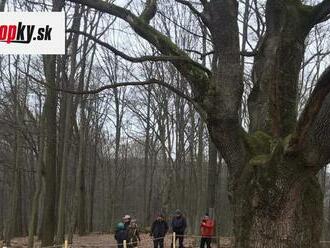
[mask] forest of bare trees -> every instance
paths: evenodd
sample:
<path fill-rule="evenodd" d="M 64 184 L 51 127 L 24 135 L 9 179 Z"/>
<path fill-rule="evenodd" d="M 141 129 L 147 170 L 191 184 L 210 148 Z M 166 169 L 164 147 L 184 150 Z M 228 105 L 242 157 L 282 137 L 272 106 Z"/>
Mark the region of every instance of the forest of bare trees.
<path fill-rule="evenodd" d="M 318 248 L 320 240 L 330 240 L 330 178 L 326 167 L 330 160 L 330 62 L 330 29 L 329 24 L 330 0 L 298 0 L 169 0 L 66 0 L 0 0 L 0 11 L 64 11 L 66 15 L 66 55 L 0 55 L 0 238 L 7 247 L 13 238 L 27 236 L 29 248 L 39 239 L 42 247 L 63 243 L 66 238 L 72 243 L 74 234 L 111 233 L 124 214 L 129 214 L 135 217 L 142 231 L 147 232 L 157 214 L 163 213 L 169 221 L 176 209 L 181 209 L 188 220 L 188 234 L 199 234 L 201 218 L 206 211 L 216 220 L 216 236 L 234 237 L 236 248 L 259 247 Z"/>

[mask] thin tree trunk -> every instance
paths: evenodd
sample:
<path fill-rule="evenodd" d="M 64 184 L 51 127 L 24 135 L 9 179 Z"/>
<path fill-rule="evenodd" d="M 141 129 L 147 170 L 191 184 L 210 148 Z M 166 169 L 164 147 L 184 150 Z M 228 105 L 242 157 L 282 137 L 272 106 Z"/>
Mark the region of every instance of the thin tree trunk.
<path fill-rule="evenodd" d="M 217 172 L 216 176 L 217 180 L 216 185 L 217 189 L 216 190 L 216 199 L 215 218 L 217 218 L 219 216 L 223 216 L 228 215 L 228 211 L 227 213 L 226 210 L 222 208 L 223 200 L 222 202 L 221 193 L 223 188 L 222 185 L 222 165 L 221 156 L 218 157 L 219 161 L 219 165 L 217 168 Z M 221 229 L 224 229 L 223 224 L 223 218 L 220 219 L 222 220 L 218 220 L 218 218 L 215 222 L 215 231 L 217 246 L 217 248 L 221 248 Z M 228 198 L 227 193 L 225 196 L 227 200 Z"/>
<path fill-rule="evenodd" d="M 21 129 L 20 131 L 21 126 L 22 114 L 20 110 L 19 101 L 20 103 L 19 96 L 19 92 L 17 88 L 18 86 L 16 82 L 15 105 L 15 115 L 16 119 L 17 127 L 15 131 L 15 146 L 14 151 L 15 157 L 15 161 L 13 169 L 12 187 L 12 191 L 10 199 L 10 205 L 8 217 L 6 224 L 5 230 L 4 241 L 7 246 L 10 246 L 11 239 L 16 236 L 22 235 L 22 227 L 21 198 L 22 200 L 21 193 L 21 187 L 22 155 L 23 150 L 22 147 L 23 146 L 22 142 Z"/>
<path fill-rule="evenodd" d="M 157 165 L 157 155 L 154 149 L 151 157 L 151 161 L 150 170 L 151 168 L 150 175 L 150 181 L 148 193 L 148 197 L 147 212 L 147 222 L 145 223 L 150 223 L 151 221 L 151 211 L 152 197 L 154 190 L 154 181 L 155 173 Z"/>
<path fill-rule="evenodd" d="M 88 227 L 88 232 L 90 233 L 94 231 L 93 221 L 94 217 L 94 194 L 95 190 L 96 172 L 96 166 L 95 164 L 95 168 L 92 168 L 91 173 L 91 177 L 90 194 L 89 208 L 90 214 L 89 212 Z"/>
<path fill-rule="evenodd" d="M 4 228 L 5 224 L 4 221 L 5 223 L 4 209 L 3 205 L 1 205 L 0 210 L 0 218 L 1 216 L 0 225 L 0 239 L 3 240 L 4 238 Z M 1 202 L 5 202 L 4 188 L 6 187 L 1 187 L 0 194 L 0 198 Z M 5 173 L 3 171 L 1 180 L 4 184 L 5 180 L 4 182 L 5 177 Z"/>
<path fill-rule="evenodd" d="M 38 219 L 38 210 L 40 197 L 42 190 L 42 173 L 41 173 L 44 169 L 44 149 L 45 143 L 44 130 L 44 124 L 45 124 L 43 116 L 41 116 L 40 130 L 41 130 L 39 150 L 39 154 L 37 168 L 37 178 L 36 189 L 34 193 L 33 200 L 32 199 L 31 217 L 29 223 L 29 227 L 28 234 L 29 232 L 28 242 L 28 246 L 29 248 L 33 248 L 34 244 L 34 235 L 36 234 Z"/>
<path fill-rule="evenodd" d="M 71 220 L 69 233 L 68 238 L 69 243 L 72 243 L 74 232 L 77 225 L 78 231 L 79 235 L 84 235 L 86 230 L 85 225 L 85 184 L 84 173 L 86 157 L 86 129 L 85 125 L 86 119 L 85 121 L 84 105 L 81 108 L 81 126 L 79 132 L 79 150 L 78 167 L 76 172 L 76 176 L 75 193 L 73 201 L 73 212 Z"/>
<path fill-rule="evenodd" d="M 66 230 L 65 229 L 66 212 L 65 210 L 66 206 L 67 180 L 67 175 L 68 163 L 70 155 L 71 147 L 71 138 L 73 130 L 74 105 L 73 100 L 73 95 L 65 93 L 64 96 L 66 100 L 64 132 L 63 148 L 61 162 L 61 175 L 60 190 L 58 206 L 58 216 L 57 231 L 55 240 L 56 244 L 63 244 Z M 69 89 L 74 89 L 73 83 L 75 82 L 76 64 L 77 64 L 76 57 L 79 39 L 77 34 L 73 34 L 71 53 L 72 53 L 70 66 L 71 70 L 69 79 L 66 83 Z M 80 27 L 81 13 L 78 3 L 75 7 L 74 19 L 72 26 L 73 29 L 79 30 Z"/>
<path fill-rule="evenodd" d="M 119 174 L 120 169 L 119 162 L 120 142 L 121 138 L 121 133 L 123 106 L 121 109 L 120 98 L 120 93 L 118 89 L 114 88 L 113 94 L 114 93 L 115 106 L 116 120 L 115 129 L 116 127 L 115 134 L 115 147 L 114 170 L 114 180 L 113 187 L 111 187 L 111 182 L 109 179 L 110 196 L 111 204 L 109 209 L 110 211 L 110 223 L 108 227 L 108 230 L 110 230 L 112 224 L 114 220 L 114 219 L 116 211 L 115 203 L 120 203 L 119 198 L 118 192 L 119 182 L 118 184 L 119 178 L 118 179 L 120 172 Z M 117 75 L 118 59 L 116 58 L 115 57 L 114 68 L 114 73 L 113 78 L 115 84 L 117 77 Z M 117 206 L 121 207 L 123 205 L 118 204 Z"/>
<path fill-rule="evenodd" d="M 45 165 L 43 173 L 42 173 L 45 186 L 44 201 L 43 205 L 44 207 L 43 211 L 42 238 L 42 246 L 48 246 L 53 244 L 53 240 L 55 231 L 56 221 L 55 217 L 56 187 L 56 177 L 53 176 L 56 175 L 56 144 L 57 139 L 56 134 L 57 130 L 56 123 L 56 116 L 57 94 L 54 89 L 56 86 L 55 78 L 56 60 L 56 56 L 44 56 L 44 62 L 45 72 L 47 84 L 51 86 L 47 88 L 47 94 L 44 107 L 46 132 Z"/>
<path fill-rule="evenodd" d="M 57 148 L 57 119 L 56 115 L 57 111 L 57 93 L 55 89 L 56 87 L 56 55 L 48 55 L 43 57 L 44 67 L 46 82 L 50 87 L 47 87 L 47 90 L 44 109 L 46 132 L 45 165 L 43 173 L 42 173 L 45 186 L 43 209 L 42 227 L 42 235 L 41 246 L 49 246 L 53 244 L 56 224 L 55 212 L 56 196 L 56 176 Z M 53 0 L 53 7 L 52 11 L 61 11 L 64 4 L 64 2 L 60 0 Z"/>
<path fill-rule="evenodd" d="M 218 162 L 217 164 L 218 154 L 217 149 L 213 142 L 212 142 L 210 138 L 209 139 L 209 160 L 207 174 L 207 205 L 209 214 L 211 218 L 215 221 L 215 226 L 217 222 L 217 221 L 215 213 L 216 213 L 216 205 L 217 185 L 217 176 L 218 178 L 217 172 Z"/>
<path fill-rule="evenodd" d="M 150 160 L 149 158 L 150 154 L 150 118 L 151 98 L 151 86 L 148 86 L 147 95 L 147 113 L 146 120 L 145 139 L 144 160 L 144 164 L 143 179 L 144 177 L 143 184 L 143 189 L 144 209 L 144 226 L 146 226 L 150 221 L 147 216 L 149 215 L 148 209 L 148 205 L 150 203 L 151 199 L 149 197 L 149 203 L 148 202 L 148 195 L 147 191 L 148 183 L 148 175 Z M 152 187 L 152 185 L 149 186 Z"/>
<path fill-rule="evenodd" d="M 72 96 L 67 96 L 68 100 L 66 108 L 65 131 L 64 139 L 63 152 L 61 161 L 61 175 L 60 190 L 58 206 L 58 219 L 56 239 L 56 244 L 61 244 L 64 242 L 65 226 L 65 214 L 66 202 L 67 180 L 67 168 L 71 145 L 71 141 L 70 140 L 72 133 Z"/>
<path fill-rule="evenodd" d="M 196 197 L 196 206 L 195 219 L 198 220 L 200 219 L 201 212 L 203 209 L 203 200 L 200 194 L 203 192 L 204 185 L 203 178 L 203 168 L 204 158 L 203 160 L 204 154 L 204 143 L 203 139 L 204 133 L 204 124 L 202 120 L 201 120 L 199 124 L 198 131 L 198 151 L 197 155 L 196 172 L 196 183 L 198 189 L 199 189 L 196 193 L 195 191 Z M 194 229 L 194 233 L 198 233 L 199 231 L 199 224 L 201 224 L 197 221 L 195 221 Z"/>
<path fill-rule="evenodd" d="M 208 169 L 207 173 L 208 177 L 207 183 L 208 181 L 207 190 L 207 205 L 210 210 L 214 213 L 215 203 L 216 199 L 216 195 L 217 167 L 218 166 L 217 162 L 218 156 L 217 149 L 211 140 L 210 138 L 209 141 L 209 158 Z M 214 216 L 211 217 L 214 218 Z"/>
<path fill-rule="evenodd" d="M 90 183 L 90 188 L 89 207 L 89 214 L 88 227 L 88 231 L 91 232 L 95 229 L 93 228 L 94 208 L 94 195 L 95 191 L 96 175 L 97 162 L 98 150 L 97 152 L 98 146 L 98 131 L 97 129 L 98 125 L 96 122 L 95 133 L 94 145 L 93 158 L 93 162 L 90 166 L 90 178 L 91 176 Z"/>
<path fill-rule="evenodd" d="M 77 106 L 80 102 L 80 122 L 79 137 L 78 154 L 78 165 L 76 173 L 76 183 L 75 187 L 72 214 L 68 238 L 69 243 L 72 243 L 73 235 L 77 225 L 79 235 L 84 235 L 86 231 L 86 222 L 85 218 L 86 206 L 85 197 L 86 193 L 85 178 L 86 156 L 87 148 L 86 150 L 87 142 L 87 132 L 86 107 L 86 98 L 83 96 L 79 96 L 77 100 Z M 79 82 L 78 91 L 82 91 L 85 87 L 85 79 L 86 61 L 87 55 L 88 43 L 86 40 L 83 46 L 81 65 L 81 70 L 79 78 Z M 87 29 L 87 22 L 85 18 L 84 33 Z M 86 89 L 88 88 L 89 82 L 87 81 L 86 85 Z M 76 105 L 74 112 L 76 112 Z M 87 79 L 89 80 L 89 74 Z"/>
<path fill-rule="evenodd" d="M 327 207 L 326 205 L 328 211 L 327 212 L 327 218 L 326 233 L 325 237 L 328 242 L 330 239 L 330 200 L 328 200 L 327 205 Z"/>
<path fill-rule="evenodd" d="M 0 3 L 0 12 L 3 12 L 4 11 L 5 5 L 7 1 L 8 0 L 1 0 Z"/>
<path fill-rule="evenodd" d="M 188 200 L 188 216 L 191 221 L 191 232 L 194 233 L 195 219 L 195 211 L 194 211 L 196 207 L 195 204 L 197 198 L 195 198 L 196 194 L 196 192 L 198 192 L 197 184 L 195 183 L 197 177 L 195 176 L 196 172 L 195 167 L 195 133 L 197 134 L 195 118 L 195 113 L 196 113 L 192 104 L 189 104 L 189 116 L 191 128 L 190 129 L 188 137 L 189 137 L 188 142 L 189 140 L 189 165 L 190 165 L 188 177 L 188 184 L 189 186 L 187 191 L 188 197 L 187 202 Z"/>

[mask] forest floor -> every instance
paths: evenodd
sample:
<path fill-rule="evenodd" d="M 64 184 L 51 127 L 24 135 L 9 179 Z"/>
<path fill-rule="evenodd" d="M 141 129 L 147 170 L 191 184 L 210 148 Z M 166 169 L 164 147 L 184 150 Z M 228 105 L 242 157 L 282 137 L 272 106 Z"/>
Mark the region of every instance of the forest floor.
<path fill-rule="evenodd" d="M 69 247 L 78 248 L 88 248 L 86 247 L 96 248 L 117 247 L 116 242 L 113 235 L 109 234 L 92 234 L 84 236 L 74 236 L 73 244 Z M 150 236 L 146 234 L 141 234 L 141 241 L 139 245 L 140 248 L 153 248 L 153 243 Z M 12 248 L 23 248 L 27 247 L 28 241 L 27 243 L 27 238 L 16 238 L 12 240 Z M 185 248 L 199 247 L 199 239 L 191 238 L 186 238 L 184 242 Z M 230 238 L 221 238 L 221 248 L 231 248 L 230 242 Z M 169 248 L 171 243 L 171 236 L 167 235 L 165 239 L 165 248 Z M 38 243 L 36 243 L 36 247 L 40 247 Z M 215 245 L 211 247 L 215 247 Z"/>

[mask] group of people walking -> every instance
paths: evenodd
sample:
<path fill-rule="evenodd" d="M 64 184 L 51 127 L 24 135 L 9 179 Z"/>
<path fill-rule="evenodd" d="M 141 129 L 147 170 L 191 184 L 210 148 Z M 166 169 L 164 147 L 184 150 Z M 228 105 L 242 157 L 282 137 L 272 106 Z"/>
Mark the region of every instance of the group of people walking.
<path fill-rule="evenodd" d="M 122 248 L 124 240 L 126 240 L 128 248 L 137 247 L 141 239 L 139 233 L 138 227 L 135 220 L 132 220 L 128 214 L 123 217 L 123 222 L 118 223 L 117 228 L 115 235 L 115 240 L 116 238 L 118 244 L 118 248 Z M 154 248 L 164 248 L 164 239 L 166 235 L 170 228 L 163 214 L 159 214 L 152 224 L 150 232 L 150 236 L 153 238 Z M 177 240 L 179 244 L 178 248 L 184 248 L 184 236 L 187 226 L 186 218 L 185 218 L 180 210 L 176 210 L 173 218 L 170 224 L 172 231 L 176 234 L 175 239 L 175 243 Z M 211 243 L 214 232 L 214 222 L 209 216 L 207 212 L 203 217 L 200 225 L 201 231 L 201 235 L 200 248 L 211 248 Z M 173 247 L 173 242 L 170 246 Z"/>

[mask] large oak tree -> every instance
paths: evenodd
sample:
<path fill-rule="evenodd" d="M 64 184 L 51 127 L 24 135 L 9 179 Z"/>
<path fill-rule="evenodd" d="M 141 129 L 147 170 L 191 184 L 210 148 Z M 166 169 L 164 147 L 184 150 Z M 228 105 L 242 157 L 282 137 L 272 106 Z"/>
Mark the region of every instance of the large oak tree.
<path fill-rule="evenodd" d="M 298 77 L 305 49 L 304 43 L 307 36 L 314 26 L 327 19 L 330 12 L 330 0 L 325 0 L 314 6 L 305 5 L 299 0 L 266 0 L 266 32 L 260 41 L 253 68 L 253 90 L 248 100 L 250 119 L 249 133 L 241 128 L 239 112 L 242 102 L 243 82 L 238 23 L 238 0 L 199 0 L 204 9 L 200 13 L 190 1 L 176 0 L 188 7 L 197 16 L 210 33 L 214 49 L 214 62 L 211 71 L 194 61 L 177 45 L 166 36 L 149 24 L 157 11 L 157 0 L 147 0 L 143 12 L 138 16 L 127 9 L 114 4 L 99 0 L 71 0 L 117 17 L 127 22 L 134 31 L 157 49 L 163 56 L 151 60 L 170 61 L 189 82 L 193 92 L 195 104 L 205 117 L 208 128 L 213 141 L 228 165 L 230 176 L 230 197 L 234 214 L 235 247 L 319 247 L 322 217 L 322 196 L 315 174 L 330 161 L 330 94 L 330 68 L 326 69 L 317 84 L 302 114 L 298 119 L 297 106 Z M 134 62 L 141 62 L 149 58 L 132 58 L 108 46 L 116 54 Z"/>

